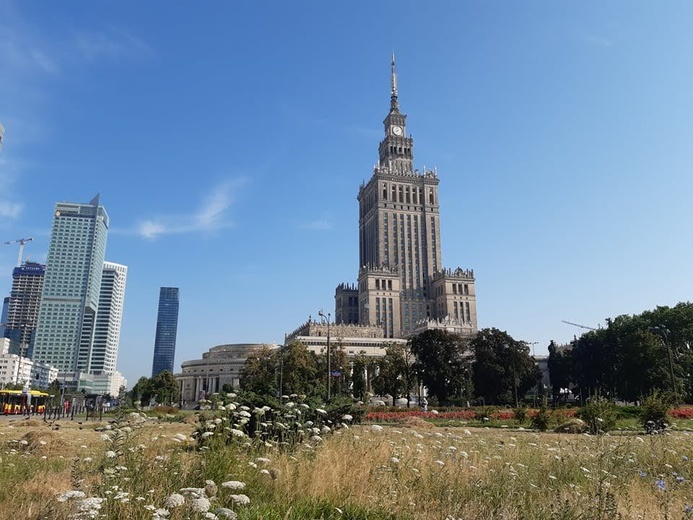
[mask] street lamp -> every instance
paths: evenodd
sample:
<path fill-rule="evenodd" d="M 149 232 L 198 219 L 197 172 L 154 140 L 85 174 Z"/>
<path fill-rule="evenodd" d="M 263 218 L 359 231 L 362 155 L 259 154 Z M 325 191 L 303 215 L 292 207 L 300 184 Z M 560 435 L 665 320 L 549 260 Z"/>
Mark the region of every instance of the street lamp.
<path fill-rule="evenodd" d="M 331 401 L 331 362 L 330 339 L 330 313 L 328 313 L 326 317 L 321 309 L 318 313 L 322 320 L 326 321 L 327 325 L 327 402 Z"/>

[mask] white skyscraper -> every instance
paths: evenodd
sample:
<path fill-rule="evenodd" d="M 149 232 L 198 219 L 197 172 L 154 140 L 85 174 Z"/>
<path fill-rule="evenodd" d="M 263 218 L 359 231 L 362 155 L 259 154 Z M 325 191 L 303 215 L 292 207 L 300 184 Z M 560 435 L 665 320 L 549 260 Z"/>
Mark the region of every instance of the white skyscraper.
<path fill-rule="evenodd" d="M 77 366 L 78 370 L 94 374 L 110 373 L 115 371 L 118 351 L 128 266 L 110 262 L 104 262 L 99 303 L 91 348 L 86 344 L 81 345 Z"/>
<path fill-rule="evenodd" d="M 109 220 L 104 207 L 99 205 L 99 195 L 86 204 L 76 203 L 56 203 L 55 208 L 42 295 L 34 347 L 34 360 L 57 367 L 63 379 L 76 377 L 78 370 L 78 355 L 86 344 L 88 349 L 93 341 L 96 314 L 98 310 Z"/>

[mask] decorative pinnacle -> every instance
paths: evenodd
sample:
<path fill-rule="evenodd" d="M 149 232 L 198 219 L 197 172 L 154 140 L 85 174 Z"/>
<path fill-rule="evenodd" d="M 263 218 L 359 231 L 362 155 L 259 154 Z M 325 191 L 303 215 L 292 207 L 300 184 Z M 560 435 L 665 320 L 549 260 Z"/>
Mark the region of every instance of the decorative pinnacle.
<path fill-rule="evenodd" d="M 394 51 L 392 55 L 391 68 L 391 111 L 397 112 L 399 111 L 398 100 L 397 80 L 395 64 L 395 56 Z"/>

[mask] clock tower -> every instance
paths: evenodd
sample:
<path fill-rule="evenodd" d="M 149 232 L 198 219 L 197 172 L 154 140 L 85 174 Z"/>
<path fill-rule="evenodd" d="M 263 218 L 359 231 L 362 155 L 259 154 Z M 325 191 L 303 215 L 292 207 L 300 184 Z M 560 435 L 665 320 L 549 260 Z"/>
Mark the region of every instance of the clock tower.
<path fill-rule="evenodd" d="M 389 169 L 394 173 L 404 174 L 413 172 L 413 137 L 406 137 L 406 115 L 401 113 L 399 109 L 395 60 L 393 54 L 391 65 L 391 93 L 390 110 L 383 122 L 385 135 L 379 146 L 379 164 Z"/>

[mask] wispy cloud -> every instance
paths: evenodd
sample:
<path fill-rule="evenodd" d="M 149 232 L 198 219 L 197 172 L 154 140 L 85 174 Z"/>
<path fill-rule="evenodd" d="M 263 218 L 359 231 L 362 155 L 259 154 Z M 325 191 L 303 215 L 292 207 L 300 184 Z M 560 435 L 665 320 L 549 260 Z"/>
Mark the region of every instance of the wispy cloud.
<path fill-rule="evenodd" d="M 587 43 L 594 46 L 603 47 L 611 47 L 615 44 L 613 41 L 604 37 L 590 34 L 585 36 L 584 38 Z"/>
<path fill-rule="evenodd" d="M 320 218 L 307 222 L 302 223 L 299 227 L 302 229 L 321 231 L 329 230 L 333 228 L 331 220 L 330 215 L 326 214 L 322 214 Z"/>
<path fill-rule="evenodd" d="M 238 191 L 245 183 L 245 179 L 238 179 L 233 181 L 228 181 L 215 188 L 196 211 L 190 214 L 165 215 L 147 219 L 137 224 L 135 233 L 145 239 L 154 240 L 165 235 L 186 234 L 196 232 L 212 232 L 233 226 L 228 216 L 228 211 L 232 204 Z"/>
<path fill-rule="evenodd" d="M 9 218 L 14 219 L 18 217 L 21 213 L 23 205 L 19 203 L 9 202 L 11 201 L 0 200 L 0 218 Z"/>
<path fill-rule="evenodd" d="M 75 39 L 75 46 L 84 58 L 91 61 L 101 58 L 115 58 L 145 56 L 152 54 L 152 49 L 149 44 L 129 33 L 116 28 L 111 27 L 102 31 L 96 32 L 91 32 L 78 34 Z"/>

